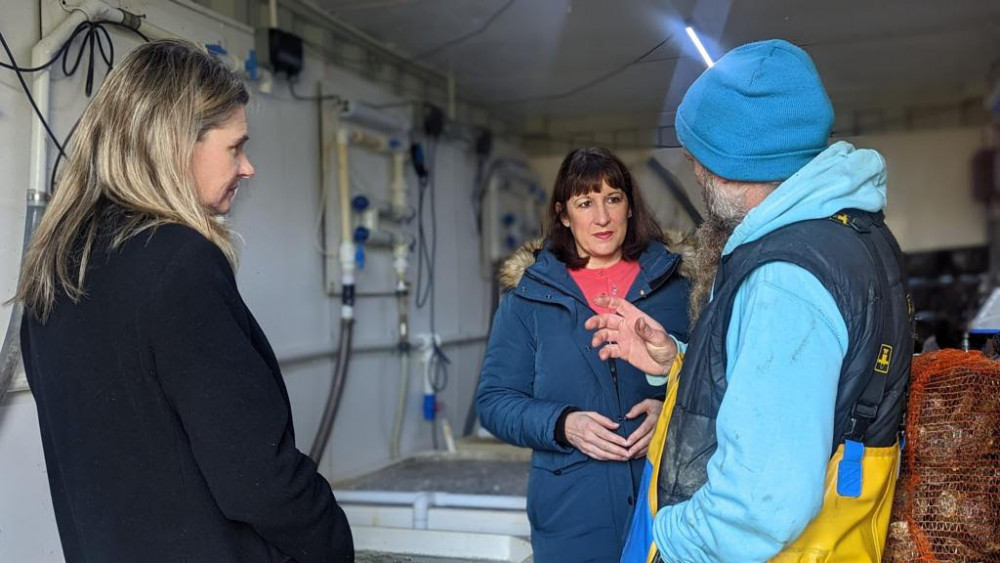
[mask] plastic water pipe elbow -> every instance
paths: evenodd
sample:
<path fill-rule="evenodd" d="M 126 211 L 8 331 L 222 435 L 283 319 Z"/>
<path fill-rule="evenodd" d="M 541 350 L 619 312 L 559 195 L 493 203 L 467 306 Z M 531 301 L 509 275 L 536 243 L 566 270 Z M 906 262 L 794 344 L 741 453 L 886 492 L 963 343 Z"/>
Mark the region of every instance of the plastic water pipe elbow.
<path fill-rule="evenodd" d="M 80 10 L 85 13 L 89 21 L 110 20 L 121 23 L 125 16 L 126 12 L 110 5 L 100 0 L 61 0 L 65 9 L 74 10 Z"/>
<path fill-rule="evenodd" d="M 429 509 L 433 502 L 433 493 L 429 492 L 418 492 L 413 503 L 413 527 L 416 529 L 428 529 L 428 517 Z"/>
<path fill-rule="evenodd" d="M 174 38 L 179 36 L 151 23 L 145 15 L 134 13 L 117 6 L 113 6 L 102 0 L 61 0 L 64 7 L 73 11 L 80 10 L 91 21 L 109 20 L 123 25 L 128 28 L 141 32 L 152 40 Z"/>

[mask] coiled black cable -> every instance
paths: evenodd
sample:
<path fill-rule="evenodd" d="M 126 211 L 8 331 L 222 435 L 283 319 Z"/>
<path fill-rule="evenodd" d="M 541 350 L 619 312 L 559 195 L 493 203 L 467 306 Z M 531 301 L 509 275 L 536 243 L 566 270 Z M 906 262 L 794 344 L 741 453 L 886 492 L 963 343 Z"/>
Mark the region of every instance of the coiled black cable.
<path fill-rule="evenodd" d="M 73 76 L 78 70 L 83 60 L 84 54 L 88 52 L 87 63 L 87 72 L 84 93 L 89 98 L 93 92 L 98 55 L 106 66 L 106 75 L 114 65 L 114 43 L 106 26 L 108 25 L 129 30 L 148 42 L 149 38 L 137 29 L 119 22 L 106 20 L 92 21 L 88 20 L 80 23 L 67 40 L 56 52 L 50 60 L 37 67 L 19 67 L 1 31 L 0 41 L 11 63 L 0 62 L 0 67 L 15 71 L 30 103 L 52 141 L 58 151 L 50 179 L 50 192 L 54 191 L 57 170 L 62 158 L 66 157 L 65 150 L 76 128 L 76 123 L 62 142 L 56 136 L 40 111 L 22 74 L 46 70 L 62 58 L 62 72 L 67 76 Z M 82 38 L 75 59 L 71 59 L 71 46 L 82 34 Z"/>

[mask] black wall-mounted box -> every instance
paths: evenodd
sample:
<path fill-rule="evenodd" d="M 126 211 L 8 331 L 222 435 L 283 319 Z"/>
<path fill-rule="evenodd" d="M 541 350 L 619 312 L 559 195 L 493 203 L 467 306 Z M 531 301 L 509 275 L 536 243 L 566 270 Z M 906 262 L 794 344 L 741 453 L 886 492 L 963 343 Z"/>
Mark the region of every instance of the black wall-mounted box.
<path fill-rule="evenodd" d="M 257 56 L 260 64 L 276 73 L 284 73 L 291 77 L 298 75 L 303 67 L 303 50 L 302 39 L 295 35 L 276 28 L 262 28 L 257 30 L 255 39 Z"/>

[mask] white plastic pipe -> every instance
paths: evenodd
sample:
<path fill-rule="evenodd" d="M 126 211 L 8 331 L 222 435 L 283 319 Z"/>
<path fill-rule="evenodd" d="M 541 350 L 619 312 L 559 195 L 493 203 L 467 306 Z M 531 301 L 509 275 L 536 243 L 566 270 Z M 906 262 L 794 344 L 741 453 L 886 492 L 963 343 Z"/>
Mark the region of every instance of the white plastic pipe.
<path fill-rule="evenodd" d="M 341 107 L 341 119 L 389 137 L 395 137 L 408 131 L 408 122 L 397 116 L 355 100 L 345 100 Z"/>
<path fill-rule="evenodd" d="M 341 217 L 341 229 L 342 241 L 346 242 L 351 240 L 351 223 L 350 190 L 349 183 L 350 179 L 349 172 L 348 150 L 349 144 L 349 130 L 346 128 L 340 128 L 337 133 L 338 175 L 338 184 L 340 201 Z"/>
<path fill-rule="evenodd" d="M 408 218 L 410 214 L 410 206 L 407 200 L 407 196 L 405 178 L 404 172 L 405 168 L 405 152 L 401 151 L 397 151 L 392 154 L 393 160 L 393 179 L 390 188 L 390 200 L 393 218 L 397 220 Z"/>
<path fill-rule="evenodd" d="M 442 492 L 410 492 L 359 490 L 350 491 L 335 491 L 335 495 L 339 503 L 352 504 L 383 505 L 396 505 L 400 506 L 411 505 L 426 498 L 429 507 L 446 508 L 465 508 L 511 510 L 526 510 L 526 498 L 519 496 L 493 495 L 461 494 Z"/>
<path fill-rule="evenodd" d="M 40 119 L 32 119 L 31 140 L 31 153 L 29 171 L 28 198 L 33 198 L 32 192 L 47 193 L 46 173 L 47 163 L 47 133 Z M 47 36 L 42 38 L 32 49 L 31 66 L 36 67 L 48 62 L 69 37 L 77 26 L 88 18 L 82 13 L 74 11 Z M 50 81 L 50 72 L 48 68 L 34 73 L 32 93 L 42 117 L 49 123 Z"/>
<path fill-rule="evenodd" d="M 98 0 L 64 0 L 64 6 L 71 11 L 67 17 L 46 36 L 33 46 L 31 58 L 33 67 L 40 66 L 50 60 L 59 49 L 70 37 L 77 26 L 88 19 L 92 21 L 105 20 L 120 22 L 125 20 L 125 12 Z M 42 193 L 47 192 L 46 172 L 47 164 L 47 132 L 39 119 L 32 119 L 28 196 L 30 201 L 33 190 Z M 50 68 L 34 72 L 32 94 L 41 113 L 46 122 L 50 122 Z M 147 23 L 143 20 L 139 30 L 150 39 L 161 39 L 175 36 L 161 28 Z"/>
<path fill-rule="evenodd" d="M 421 334 L 416 337 L 420 343 L 419 348 L 422 353 L 421 358 L 421 362 L 423 366 L 423 389 L 424 395 L 435 395 L 431 373 L 431 363 L 435 354 L 435 344 L 440 342 L 439 336 L 435 334 Z"/>
<path fill-rule="evenodd" d="M 278 28 L 278 17 L 277 0 L 269 0 L 269 4 L 270 28 Z"/>
<path fill-rule="evenodd" d="M 508 510 L 526 510 L 526 498 L 517 496 L 491 495 L 459 494 L 443 492 L 433 492 L 431 499 L 431 506 L 442 508 L 478 508 Z"/>
<path fill-rule="evenodd" d="M 61 0 L 67 9 L 79 8 L 88 14 L 89 19 L 93 20 L 102 19 L 107 19 L 118 22 L 125 23 L 126 16 L 122 8 L 114 6 L 102 0 Z M 141 16 L 139 30 L 151 40 L 179 38 L 180 36 L 149 22 L 145 16 Z"/>
<path fill-rule="evenodd" d="M 413 503 L 413 527 L 416 529 L 428 529 L 428 517 L 429 509 L 432 503 L 432 493 L 426 492 L 418 492 Z"/>
<path fill-rule="evenodd" d="M 463 508 L 520 511 L 526 510 L 526 498 L 515 496 L 460 494 L 441 492 L 406 492 L 362 490 L 360 491 L 335 491 L 335 496 L 339 504 L 352 504 L 394 506 L 411 506 L 414 512 L 413 519 L 413 527 L 419 529 L 427 529 L 429 508 Z"/>
<path fill-rule="evenodd" d="M 349 143 L 349 131 L 345 128 L 340 128 L 337 133 L 338 169 L 338 181 L 341 216 L 341 235 L 340 256 L 341 274 L 343 291 L 347 291 L 347 287 L 355 286 L 355 258 L 356 250 L 352 235 L 352 221 L 350 201 L 350 183 L 348 153 Z M 345 302 L 342 306 L 342 319 L 353 319 L 354 314 L 353 305 Z"/>
<path fill-rule="evenodd" d="M 406 277 L 406 272 L 408 271 L 409 263 L 408 255 L 412 241 L 412 237 L 407 237 L 403 236 L 398 238 L 393 248 L 394 263 L 393 264 L 397 275 L 396 292 L 407 292 Z M 405 303 L 400 303 L 401 307 L 405 306 Z"/>

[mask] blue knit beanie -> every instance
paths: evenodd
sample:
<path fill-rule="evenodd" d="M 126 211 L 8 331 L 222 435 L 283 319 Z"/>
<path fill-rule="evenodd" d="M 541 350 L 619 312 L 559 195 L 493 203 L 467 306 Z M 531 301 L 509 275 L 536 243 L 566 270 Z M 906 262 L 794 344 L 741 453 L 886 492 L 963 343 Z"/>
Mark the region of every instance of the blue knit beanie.
<path fill-rule="evenodd" d="M 833 108 L 812 60 L 803 50 L 783 40 L 768 40 L 744 45 L 729 52 L 697 79 L 686 93 L 676 113 L 675 124 L 678 139 L 685 149 L 710 171 L 723 178 L 739 181 L 779 181 L 787 179 L 826 148 L 834 117 Z"/>

